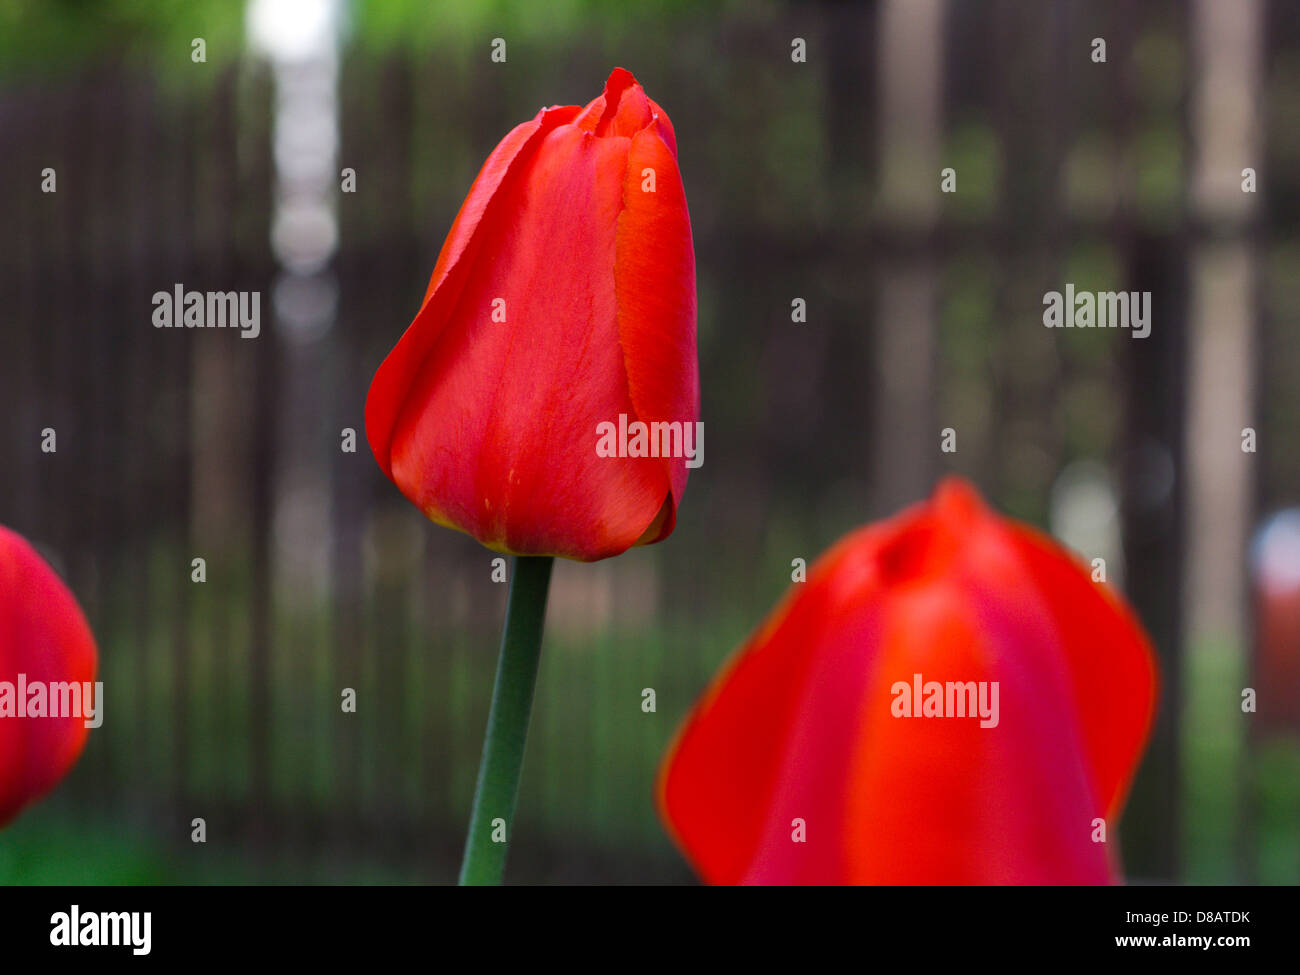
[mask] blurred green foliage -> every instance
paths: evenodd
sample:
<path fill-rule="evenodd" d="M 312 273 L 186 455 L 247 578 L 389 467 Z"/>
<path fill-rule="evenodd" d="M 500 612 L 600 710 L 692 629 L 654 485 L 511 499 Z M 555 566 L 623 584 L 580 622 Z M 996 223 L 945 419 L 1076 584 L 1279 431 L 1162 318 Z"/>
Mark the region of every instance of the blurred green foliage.
<path fill-rule="evenodd" d="M 95 64 L 132 64 L 157 69 L 163 77 L 203 78 L 200 72 L 179 73 L 191 62 L 191 40 L 200 36 L 207 42 L 207 65 L 213 68 L 241 57 L 244 49 L 244 4 L 238 0 L 186 0 L 174 3 L 155 0 L 0 0 L 0 79 L 19 77 L 37 79 L 73 74 Z"/>

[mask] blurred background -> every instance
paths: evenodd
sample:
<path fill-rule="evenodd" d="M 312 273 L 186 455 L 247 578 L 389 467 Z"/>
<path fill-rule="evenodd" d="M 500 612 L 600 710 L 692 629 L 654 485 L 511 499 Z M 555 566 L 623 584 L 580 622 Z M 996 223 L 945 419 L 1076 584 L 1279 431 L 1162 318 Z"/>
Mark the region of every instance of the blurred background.
<path fill-rule="evenodd" d="M 659 825 L 651 798 L 657 761 L 695 695 L 789 585 L 792 558 L 813 559 L 845 531 L 925 496 L 945 471 L 965 474 L 1002 510 L 1050 530 L 1089 559 L 1101 557 L 1160 645 L 1165 685 L 1158 725 L 1120 831 L 1128 873 L 1137 882 L 1300 882 L 1300 236 L 1300 19 L 1291 0 L 737 2 L 348 0 L 0 0 L 0 521 L 29 537 L 71 583 L 99 639 L 107 711 L 71 777 L 0 836 L 0 882 L 454 881 L 483 734 L 507 587 L 490 581 L 492 552 L 426 521 L 381 474 L 364 441 L 363 406 L 371 375 L 416 312 L 445 233 L 484 158 L 507 130 L 545 105 L 589 102 L 615 64 L 628 68 L 673 118 L 696 239 L 705 454 L 669 542 L 594 565 L 558 564 L 508 879 L 537 882 L 676 882 L 692 877 Z M 261 292 L 262 335 L 152 328 L 152 293 L 187 289 Z M 1043 328 L 1043 295 L 1069 282 L 1082 290 L 1151 291 L 1152 331 Z M 357 713 L 340 713 L 341 688 L 357 689 Z M 207 844 L 190 842 L 193 818 L 206 819 Z M 1242 714 L 1245 687 L 1258 690 L 1258 713 Z M 946 427 L 957 431 L 957 452 L 939 450 Z M 640 710 L 645 687 L 656 689 L 657 712 Z"/>

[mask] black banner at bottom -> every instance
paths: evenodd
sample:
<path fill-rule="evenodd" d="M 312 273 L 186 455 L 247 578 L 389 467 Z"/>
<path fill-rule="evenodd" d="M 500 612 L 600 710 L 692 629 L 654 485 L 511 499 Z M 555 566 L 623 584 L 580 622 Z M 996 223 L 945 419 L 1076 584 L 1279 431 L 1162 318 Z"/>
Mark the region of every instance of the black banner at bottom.
<path fill-rule="evenodd" d="M 0 888 L 0 940 L 7 960 L 98 962 L 110 959 L 131 964 L 279 960 L 335 966 L 353 959 L 370 963 L 416 955 L 432 967 L 445 960 L 457 966 L 485 953 L 497 962 L 511 952 L 540 961 L 561 954 L 566 962 L 597 959 L 610 964 L 676 948 L 696 954 L 703 948 L 737 959 L 783 946 L 847 944 L 862 958 L 874 950 L 909 951 L 924 959 L 1161 958 L 1184 962 L 1194 955 L 1227 966 L 1287 949 L 1294 936 L 1294 888 L 1182 887 L 1099 888 L 872 888 L 797 892 L 646 889 L 526 888 L 493 892 L 440 887 L 336 887 Z"/>

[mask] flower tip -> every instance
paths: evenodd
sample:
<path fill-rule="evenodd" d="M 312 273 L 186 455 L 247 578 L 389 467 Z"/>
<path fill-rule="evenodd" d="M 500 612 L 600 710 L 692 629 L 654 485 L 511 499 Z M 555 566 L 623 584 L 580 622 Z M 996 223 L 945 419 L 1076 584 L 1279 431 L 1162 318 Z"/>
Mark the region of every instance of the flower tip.
<path fill-rule="evenodd" d="M 607 98 L 620 94 L 624 89 L 638 83 L 632 73 L 626 69 L 616 66 L 612 70 L 605 84 L 604 93 Z"/>
<path fill-rule="evenodd" d="M 946 475 L 937 484 L 931 496 L 931 504 L 935 512 L 941 519 L 954 523 L 967 523 L 986 509 L 983 500 L 976 488 L 968 480 L 956 475 Z"/>
<path fill-rule="evenodd" d="M 573 120 L 574 124 L 600 138 L 611 136 L 631 137 L 652 122 L 651 104 L 643 89 L 630 71 L 616 66 L 608 77 L 602 94 L 583 108 Z"/>

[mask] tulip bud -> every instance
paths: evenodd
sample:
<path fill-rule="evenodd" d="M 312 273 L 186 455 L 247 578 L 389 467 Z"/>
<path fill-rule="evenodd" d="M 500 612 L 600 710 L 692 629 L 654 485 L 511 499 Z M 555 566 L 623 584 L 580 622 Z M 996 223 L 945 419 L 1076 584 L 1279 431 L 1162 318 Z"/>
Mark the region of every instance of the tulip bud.
<path fill-rule="evenodd" d="M 45 794 L 68 772 L 82 751 L 88 732 L 82 691 L 94 681 L 97 657 L 93 636 L 73 595 L 54 572 L 22 537 L 0 526 L 0 827 L 12 820 L 24 806 Z M 75 699 L 81 703 L 81 714 L 66 714 L 52 703 L 50 690 L 61 703 L 73 699 L 70 684 L 77 684 Z"/>
<path fill-rule="evenodd" d="M 1256 715 L 1260 731 L 1300 731 L 1300 510 L 1288 509 L 1272 516 L 1258 531 L 1252 543 L 1250 563 L 1255 613 L 1254 641 L 1256 657 L 1252 681 L 1258 693 L 1258 701 L 1243 702 L 1243 710 Z"/>
<path fill-rule="evenodd" d="M 686 722 L 660 773 L 660 809 L 681 848 L 704 879 L 712 883 L 1105 884 L 1116 876 L 1115 823 L 1153 720 L 1156 674 L 1150 643 L 1128 607 L 1050 539 L 989 511 L 970 487 L 955 479 L 943 482 L 930 501 L 847 536 L 822 558 L 715 680 Z"/>
<path fill-rule="evenodd" d="M 625 422 L 695 427 L 699 412 L 694 255 L 672 123 L 628 72 L 616 68 L 600 97 L 585 106 L 550 107 L 510 132 L 489 156 L 452 226 L 415 319 L 375 375 L 366 406 L 366 432 L 383 472 L 434 522 L 464 531 L 495 551 L 593 561 L 670 535 L 688 475 L 688 457 L 597 451 L 599 429 Z"/>

